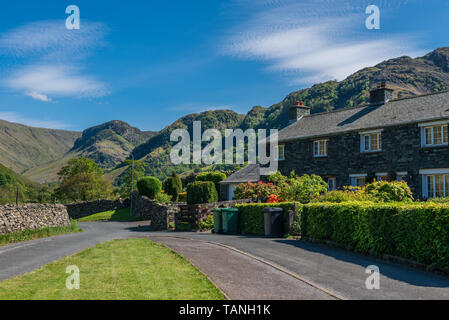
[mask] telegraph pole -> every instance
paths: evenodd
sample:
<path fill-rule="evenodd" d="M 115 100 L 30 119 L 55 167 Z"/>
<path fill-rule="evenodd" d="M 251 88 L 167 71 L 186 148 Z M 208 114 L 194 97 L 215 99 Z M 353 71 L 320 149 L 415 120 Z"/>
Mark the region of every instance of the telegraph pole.
<path fill-rule="evenodd" d="M 130 216 L 134 215 L 133 214 L 133 193 L 134 175 L 134 157 L 132 153 L 131 152 L 132 160 L 132 164 L 131 181 L 131 188 L 130 205 Z"/>

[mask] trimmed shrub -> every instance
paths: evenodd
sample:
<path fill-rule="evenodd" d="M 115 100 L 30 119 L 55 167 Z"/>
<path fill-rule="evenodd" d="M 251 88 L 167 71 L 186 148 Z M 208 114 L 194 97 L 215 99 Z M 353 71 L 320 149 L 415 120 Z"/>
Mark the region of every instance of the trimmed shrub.
<path fill-rule="evenodd" d="M 170 203 L 172 198 L 172 196 L 162 192 L 157 194 L 156 195 L 154 199 L 157 203 Z"/>
<path fill-rule="evenodd" d="M 393 181 L 389 182 L 385 181 L 377 181 L 372 183 L 365 186 L 363 190 L 366 195 L 374 200 L 384 202 L 411 202 L 413 199 L 412 193 L 409 187 L 406 182 L 402 181 Z"/>
<path fill-rule="evenodd" d="M 331 191 L 319 196 L 317 199 L 313 200 L 313 202 L 327 202 L 338 203 L 352 201 L 357 201 L 359 197 L 358 196 L 355 192 L 347 191 L 341 191 L 337 190 L 335 191 Z"/>
<path fill-rule="evenodd" d="M 267 203 L 240 204 L 235 206 L 239 211 L 239 227 L 242 234 L 254 235 L 258 235 L 262 236 L 265 234 L 264 223 L 264 216 L 263 209 L 270 207 L 279 207 L 284 209 L 284 222 L 286 225 L 288 217 L 287 213 L 291 210 L 294 210 L 296 204 L 299 209 L 296 213 L 296 217 L 294 222 L 294 226 L 295 234 L 299 234 L 300 224 L 300 217 L 301 205 L 297 203 L 291 202 L 285 202 L 283 203 L 275 203 L 271 204 Z"/>
<path fill-rule="evenodd" d="M 390 254 L 433 266 L 449 270 L 449 205 L 430 203 L 409 203 L 342 202 L 344 203 L 311 203 L 303 206 L 302 234 L 306 237 L 316 240 L 330 240 L 342 247 L 359 252 L 377 255 Z"/>
<path fill-rule="evenodd" d="M 209 181 L 214 182 L 217 193 L 220 191 L 220 187 L 219 183 L 227 178 L 226 174 L 225 174 L 221 172 L 201 172 L 203 173 L 199 173 L 196 177 L 196 181 Z"/>
<path fill-rule="evenodd" d="M 154 177 L 146 177 L 139 180 L 138 179 L 137 186 L 140 195 L 149 197 L 150 199 L 154 199 L 158 193 L 162 192 L 162 184 L 160 180 Z"/>
<path fill-rule="evenodd" d="M 443 198 L 444 197 L 440 197 L 436 198 L 433 198 L 429 200 L 429 202 L 436 203 L 445 203 L 449 204 L 449 197 Z"/>
<path fill-rule="evenodd" d="M 164 183 L 164 185 L 163 185 L 165 193 L 171 196 L 173 201 L 178 201 L 179 197 L 179 193 L 183 192 L 182 191 L 182 182 L 178 175 L 174 172 L 173 172 L 171 177 L 167 178 Z"/>
<path fill-rule="evenodd" d="M 196 182 L 188 184 L 187 189 L 187 204 L 198 204 L 213 203 L 218 201 L 218 194 L 215 187 L 214 183 L 209 181 L 203 182 Z"/>

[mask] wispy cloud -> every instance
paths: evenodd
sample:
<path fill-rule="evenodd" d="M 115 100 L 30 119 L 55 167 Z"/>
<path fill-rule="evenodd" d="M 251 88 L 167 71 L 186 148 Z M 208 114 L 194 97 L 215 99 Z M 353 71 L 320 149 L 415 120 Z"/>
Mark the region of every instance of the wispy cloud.
<path fill-rule="evenodd" d="M 13 67 L 4 71 L 7 77 L 3 82 L 8 88 L 18 91 L 34 99 L 45 102 L 53 101 L 51 96 L 58 97 L 90 98 L 102 96 L 107 94 L 106 85 L 92 75 L 86 74 L 83 62 L 90 53 L 96 48 L 103 45 L 106 28 L 103 24 L 99 23 L 84 22 L 81 30 L 67 30 L 63 21 L 42 21 L 28 24 L 0 35 L 0 50 L 1 54 L 11 58 Z"/>
<path fill-rule="evenodd" d="M 10 122 L 22 124 L 34 127 L 54 129 L 67 129 L 71 127 L 70 125 L 61 122 L 55 121 L 50 121 L 34 119 L 25 117 L 15 112 L 0 112 L 0 119 Z"/>
<path fill-rule="evenodd" d="M 403 55 L 417 56 L 423 52 L 414 47 L 415 41 L 410 41 L 413 35 L 391 35 L 381 34 L 377 31 L 368 32 L 364 26 L 366 4 L 362 1 L 355 5 L 353 0 L 304 0 L 299 3 L 290 1 L 262 1 L 254 5 L 246 1 L 238 1 L 239 5 L 246 7 L 251 7 L 253 12 L 247 22 L 231 31 L 222 48 L 223 53 L 237 58 L 262 61 L 267 64 L 267 70 L 285 73 L 291 80 L 292 84 L 305 84 L 333 79 L 341 80 L 360 69 L 365 67 L 372 66 L 387 59 Z M 382 4 L 381 8 L 384 12 L 392 8 L 391 2 Z M 405 1 L 395 1 L 397 6 Z"/>

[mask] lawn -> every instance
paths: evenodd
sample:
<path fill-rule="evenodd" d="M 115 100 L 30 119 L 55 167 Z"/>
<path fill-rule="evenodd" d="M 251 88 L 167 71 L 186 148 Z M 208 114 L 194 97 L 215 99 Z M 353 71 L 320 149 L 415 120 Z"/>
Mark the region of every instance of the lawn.
<path fill-rule="evenodd" d="M 2 246 L 14 243 L 25 241 L 35 240 L 36 239 L 50 237 L 65 234 L 77 232 L 81 232 L 82 231 L 79 227 L 76 222 L 72 220 L 70 226 L 64 227 L 48 227 L 40 229 L 32 230 L 25 230 L 23 231 L 0 235 L 0 246 Z"/>
<path fill-rule="evenodd" d="M 79 222 L 85 222 L 106 221 L 137 221 L 141 219 L 139 219 L 130 215 L 130 211 L 129 207 L 124 209 L 113 210 L 99 213 L 98 213 L 78 219 Z"/>
<path fill-rule="evenodd" d="M 41 300 L 45 299 L 56 300 L 162 300 L 206 300 L 210 299 L 219 300 L 225 299 L 223 294 L 200 272 L 188 261 L 161 244 L 157 244 L 147 239 L 129 239 L 108 241 L 74 255 L 49 264 L 34 272 L 0 282 L 0 300 L 6 299 L 17 300 Z M 66 267 L 76 265 L 80 271 L 80 290 L 66 290 L 66 279 L 70 275 L 66 273 Z"/>

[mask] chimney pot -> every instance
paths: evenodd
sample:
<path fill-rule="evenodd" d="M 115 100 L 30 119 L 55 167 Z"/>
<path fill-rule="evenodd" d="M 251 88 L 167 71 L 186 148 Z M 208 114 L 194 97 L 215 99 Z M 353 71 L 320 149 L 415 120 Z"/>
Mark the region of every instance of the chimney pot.
<path fill-rule="evenodd" d="M 376 87 L 371 90 L 370 91 L 370 101 L 371 105 L 381 105 L 389 102 L 389 101 L 394 99 L 394 90 L 390 88 L 387 87 L 386 82 L 380 82 Z"/>
<path fill-rule="evenodd" d="M 289 117 L 290 123 L 291 124 L 297 121 L 303 117 L 307 115 L 310 115 L 310 107 L 306 106 L 305 106 L 304 102 L 300 101 L 296 101 L 295 105 L 290 107 Z"/>

